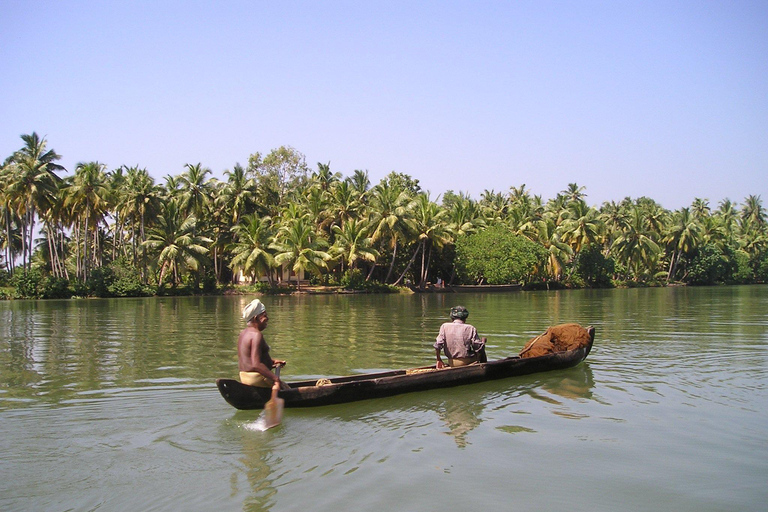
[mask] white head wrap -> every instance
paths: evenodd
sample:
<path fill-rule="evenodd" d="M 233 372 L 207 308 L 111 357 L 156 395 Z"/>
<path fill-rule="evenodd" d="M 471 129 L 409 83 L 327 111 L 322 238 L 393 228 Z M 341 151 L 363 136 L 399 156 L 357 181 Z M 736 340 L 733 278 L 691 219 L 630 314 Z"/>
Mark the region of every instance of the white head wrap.
<path fill-rule="evenodd" d="M 258 299 L 255 299 L 247 305 L 243 310 L 242 314 L 244 321 L 248 322 L 255 317 L 265 312 L 266 308 L 264 304 Z"/>

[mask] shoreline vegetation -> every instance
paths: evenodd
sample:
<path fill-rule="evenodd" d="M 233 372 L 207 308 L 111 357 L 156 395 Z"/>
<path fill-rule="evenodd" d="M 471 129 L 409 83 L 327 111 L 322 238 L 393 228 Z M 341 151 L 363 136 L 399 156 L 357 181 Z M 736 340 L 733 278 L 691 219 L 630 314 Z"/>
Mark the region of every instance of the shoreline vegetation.
<path fill-rule="evenodd" d="M 478 200 L 449 189 L 433 200 L 413 176 L 393 171 L 374 186 L 364 170 L 356 170 L 346 177 L 320 162 L 312 170 L 300 152 L 288 146 L 250 155 L 246 166 L 236 164 L 218 179 L 202 164 L 187 164 L 182 174 L 165 176 L 161 184 L 140 166 L 110 168 L 96 161 L 78 163 L 71 172 L 56 163 L 61 157 L 36 133 L 21 136 L 22 147 L 4 160 L 0 174 L 0 298 L 121 297 L 243 293 L 399 293 L 444 291 L 452 285 L 489 285 L 520 284 L 523 290 L 685 285 L 752 284 L 768 282 L 768 218 L 760 196 L 749 195 L 739 204 L 725 198 L 713 207 L 706 198 L 696 198 L 690 206 L 670 211 L 649 197 L 629 198 L 589 206 L 585 188 L 572 183 L 548 201 L 521 186 L 511 186 L 507 192 L 485 191 Z"/>

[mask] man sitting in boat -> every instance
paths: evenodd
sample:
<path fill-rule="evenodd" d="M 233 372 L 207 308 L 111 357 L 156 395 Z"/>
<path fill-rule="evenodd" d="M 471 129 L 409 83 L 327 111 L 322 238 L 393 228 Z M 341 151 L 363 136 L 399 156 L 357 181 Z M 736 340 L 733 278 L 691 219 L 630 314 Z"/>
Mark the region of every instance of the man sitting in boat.
<path fill-rule="evenodd" d="M 253 386 L 271 388 L 276 382 L 283 388 L 288 388 L 286 384 L 282 382 L 277 374 L 271 371 L 275 368 L 284 366 L 286 362 L 282 360 L 272 359 L 269 354 L 270 349 L 263 337 L 262 331 L 267 327 L 268 317 L 265 306 L 259 299 L 255 299 L 244 308 L 242 314 L 243 318 L 247 323 L 246 327 L 240 334 L 238 338 L 238 353 L 240 382 Z"/>
<path fill-rule="evenodd" d="M 486 362 L 485 346 L 486 338 L 480 338 L 475 327 L 465 322 L 470 312 L 463 306 L 455 306 L 450 311 L 451 322 L 442 323 L 434 345 L 437 359 L 436 368 L 440 369 L 446 366 L 441 358 L 441 351 L 443 351 L 448 359 L 448 366 L 452 367 L 463 366 L 479 362 Z"/>

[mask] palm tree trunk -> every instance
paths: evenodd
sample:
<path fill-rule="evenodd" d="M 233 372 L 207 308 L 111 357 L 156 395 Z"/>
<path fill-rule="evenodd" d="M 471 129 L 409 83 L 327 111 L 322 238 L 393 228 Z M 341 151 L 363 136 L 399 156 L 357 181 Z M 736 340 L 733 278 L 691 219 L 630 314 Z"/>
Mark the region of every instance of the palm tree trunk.
<path fill-rule="evenodd" d="M 75 238 L 75 274 L 78 280 L 81 276 L 81 260 L 80 256 L 81 252 L 80 241 L 80 222 L 78 218 L 75 222 L 74 230 Z"/>
<path fill-rule="evenodd" d="M 674 272 L 676 269 L 676 252 L 678 251 L 673 250 L 668 271 L 667 283 L 669 283 L 672 277 Z"/>
<path fill-rule="evenodd" d="M 60 257 L 66 255 L 65 238 L 63 227 L 59 222 L 58 236 L 59 240 L 59 251 Z M 64 277 L 68 280 L 70 279 L 65 261 L 61 262 Z"/>
<path fill-rule="evenodd" d="M 89 273 L 89 250 L 88 243 L 89 219 L 87 213 L 85 216 L 85 221 L 83 237 L 84 245 L 83 270 L 83 281 L 87 280 Z"/>
<path fill-rule="evenodd" d="M 422 267 L 420 283 L 420 289 L 423 290 L 425 289 L 428 275 L 428 271 L 431 260 L 432 247 L 430 243 L 429 249 L 426 260 L 426 264 L 425 266 L 424 255 L 426 250 L 422 252 Z M 425 239 L 425 248 L 427 243 Z"/>
<path fill-rule="evenodd" d="M 25 225 L 28 229 L 27 233 L 22 226 L 23 240 L 23 254 L 22 260 L 25 271 L 29 271 L 31 267 L 32 247 L 34 227 L 35 210 L 33 205 L 30 202 L 25 216 L 27 217 Z"/>
<path fill-rule="evenodd" d="M 6 265 L 9 275 L 13 275 L 14 264 L 12 254 L 13 239 L 12 236 L 12 222 L 10 206 L 11 205 L 7 204 L 5 210 L 6 236 Z"/>
<path fill-rule="evenodd" d="M 387 275 L 384 281 L 386 283 L 388 282 L 392 275 L 395 263 L 397 252 L 398 245 L 397 240 L 397 238 L 394 238 L 393 251 L 392 259 L 389 268 Z"/>
<path fill-rule="evenodd" d="M 422 243 L 420 243 L 417 247 L 417 248 L 408 264 L 403 272 L 393 285 L 396 286 L 402 281 L 405 275 L 409 270 L 415 260 L 416 256 L 418 255 L 419 251 L 422 247 Z"/>
<path fill-rule="evenodd" d="M 218 256 L 218 249 L 215 245 L 213 249 L 213 253 L 214 273 L 216 278 L 216 282 L 219 283 L 220 279 L 220 274 Z"/>
<path fill-rule="evenodd" d="M 60 268 L 59 259 L 57 255 L 56 245 L 52 231 L 51 227 L 49 224 L 46 234 L 46 241 L 48 245 L 49 254 L 51 269 L 53 276 L 58 278 L 63 277 Z"/>

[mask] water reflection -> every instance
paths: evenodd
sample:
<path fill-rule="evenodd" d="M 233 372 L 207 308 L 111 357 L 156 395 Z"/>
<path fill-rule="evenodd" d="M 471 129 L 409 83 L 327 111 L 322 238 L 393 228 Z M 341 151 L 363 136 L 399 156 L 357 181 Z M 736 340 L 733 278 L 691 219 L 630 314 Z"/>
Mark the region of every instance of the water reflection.
<path fill-rule="evenodd" d="M 556 372 L 552 374 L 548 374 L 548 379 L 542 382 L 542 388 L 552 394 L 557 395 L 567 400 L 584 399 L 591 399 L 593 395 L 593 389 L 595 385 L 594 377 L 588 361 L 586 361 L 575 367 L 561 372 Z"/>
<path fill-rule="evenodd" d="M 480 417 L 484 407 L 480 402 L 459 402 L 454 401 L 445 403 L 438 407 L 436 411 L 438 415 L 448 429 L 448 434 L 453 437 L 458 448 L 465 448 L 470 444 L 467 437 L 472 430 L 479 426 L 481 422 Z"/>
<path fill-rule="evenodd" d="M 242 455 L 239 459 L 245 469 L 245 478 L 249 486 L 248 498 L 243 502 L 243 511 L 266 511 L 271 509 L 275 504 L 277 490 L 273 484 L 274 478 L 270 462 L 273 457 L 272 451 L 268 448 L 269 440 L 264 438 L 269 434 L 250 429 L 241 424 L 238 429 L 242 446 Z M 231 475 L 232 489 L 232 494 L 236 495 L 244 492 L 239 486 L 241 471 L 238 467 Z"/>

